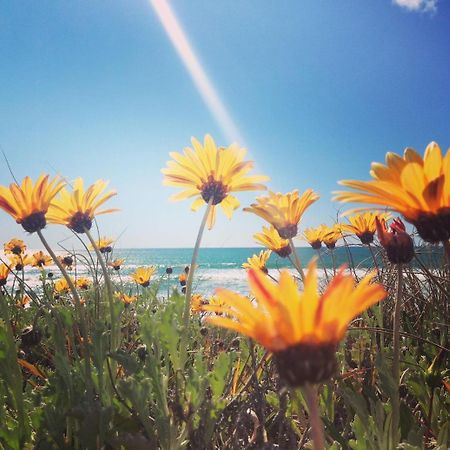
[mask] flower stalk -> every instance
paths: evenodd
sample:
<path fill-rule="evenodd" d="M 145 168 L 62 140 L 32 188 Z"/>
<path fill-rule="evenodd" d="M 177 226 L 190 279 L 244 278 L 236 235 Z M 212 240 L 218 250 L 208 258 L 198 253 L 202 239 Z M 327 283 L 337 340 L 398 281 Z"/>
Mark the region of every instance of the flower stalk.
<path fill-rule="evenodd" d="M 182 326 L 180 348 L 180 353 L 181 367 L 183 367 L 187 357 L 187 342 L 190 312 L 191 299 L 192 295 L 192 287 L 194 274 L 199 252 L 201 242 L 204 231 L 212 205 L 213 198 L 212 196 L 207 204 L 206 208 L 198 233 L 192 257 L 186 285 L 185 301 L 182 319 Z"/>
<path fill-rule="evenodd" d="M 92 236 L 89 230 L 85 227 L 84 232 L 88 238 L 96 254 L 98 262 L 99 262 L 102 270 L 105 282 L 108 299 L 110 313 L 111 331 L 111 341 L 110 343 L 111 351 L 115 351 L 119 344 L 119 339 L 118 328 L 115 315 L 114 306 L 113 290 L 111 281 L 106 265 L 105 261 L 98 247 L 96 242 Z"/>
<path fill-rule="evenodd" d="M 303 284 L 305 281 L 305 276 L 303 268 L 298 253 L 296 249 L 292 238 L 289 238 L 289 242 L 292 252 L 294 259 L 294 264 L 297 270 L 301 277 Z"/>
<path fill-rule="evenodd" d="M 329 283 L 329 279 L 328 274 L 325 263 L 323 259 L 322 254 L 320 250 L 320 249 L 315 250 L 317 251 L 318 257 L 323 268 L 326 281 L 327 285 Z"/>
<path fill-rule="evenodd" d="M 401 263 L 397 265 L 397 285 L 393 321 L 393 364 L 392 369 L 393 377 L 396 388 L 396 392 L 395 396 L 392 400 L 392 409 L 391 436 L 392 448 L 397 448 L 399 437 L 400 400 L 399 394 L 400 374 L 400 348 L 401 308 L 403 288 L 403 268 Z"/>
<path fill-rule="evenodd" d="M 309 416 L 310 423 L 313 442 L 313 450 L 324 450 L 324 441 L 323 424 L 320 415 L 319 409 L 317 388 L 309 383 L 306 383 L 303 390 L 308 408 Z"/>
<path fill-rule="evenodd" d="M 58 268 L 67 282 L 68 285 L 73 297 L 80 320 L 80 329 L 83 340 L 83 347 L 85 367 L 88 398 L 92 399 L 93 392 L 92 375 L 89 346 L 89 339 L 87 325 L 84 312 L 78 292 L 72 280 L 52 249 L 43 235 L 40 229 L 36 231 L 42 243 Z"/>
<path fill-rule="evenodd" d="M 330 253 L 332 258 L 333 272 L 334 277 L 336 274 L 336 259 L 334 249 L 330 249 Z"/>

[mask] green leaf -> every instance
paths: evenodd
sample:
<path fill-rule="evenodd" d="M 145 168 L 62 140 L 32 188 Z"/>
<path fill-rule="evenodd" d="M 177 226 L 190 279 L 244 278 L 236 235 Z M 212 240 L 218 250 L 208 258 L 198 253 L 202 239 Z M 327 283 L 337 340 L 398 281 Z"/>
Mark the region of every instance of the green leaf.
<path fill-rule="evenodd" d="M 127 374 L 127 375 L 131 375 L 138 371 L 139 367 L 139 363 L 136 358 L 132 355 L 122 350 L 118 350 L 118 351 L 107 354 L 122 366 Z"/>

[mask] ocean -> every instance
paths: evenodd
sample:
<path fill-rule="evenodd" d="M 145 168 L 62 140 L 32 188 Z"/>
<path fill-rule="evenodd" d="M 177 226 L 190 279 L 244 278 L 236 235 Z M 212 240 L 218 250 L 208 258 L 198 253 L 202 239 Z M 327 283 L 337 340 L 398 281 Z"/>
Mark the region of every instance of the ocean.
<path fill-rule="evenodd" d="M 217 287 L 232 289 L 242 293 L 247 293 L 246 271 L 242 267 L 242 263 L 246 262 L 247 258 L 261 251 L 261 248 L 204 248 L 200 250 L 194 285 L 194 291 L 210 296 Z M 159 274 L 154 276 L 154 280 L 161 278 L 161 290 L 163 294 L 167 292 L 168 283 L 173 287 L 179 287 L 178 276 L 190 262 L 193 250 L 188 248 L 171 248 L 161 249 L 114 249 L 113 253 L 108 255 L 108 260 L 123 258 L 125 262 L 120 272 L 123 281 L 128 281 L 131 272 L 140 266 L 156 265 Z M 341 247 L 334 249 L 335 263 L 338 268 L 341 264 L 353 265 L 359 274 L 364 274 L 368 268 L 373 268 L 373 258 L 367 247 L 357 246 L 347 248 Z M 272 253 L 268 265 L 269 272 L 276 277 L 277 271 L 282 268 L 292 268 L 291 262 L 287 259 Z M 330 272 L 334 266 L 330 251 L 324 248 L 321 251 L 322 260 L 318 260 L 319 276 L 324 277 L 322 263 Z M 304 268 L 312 258 L 317 257 L 317 252 L 311 248 L 298 247 L 298 252 Z M 35 286 L 39 284 L 39 269 L 26 268 L 26 280 L 29 286 Z M 76 270 L 76 276 L 89 276 L 89 271 L 82 258 L 79 258 Z M 373 247 L 379 264 L 382 263 L 379 248 Z M 58 275 L 56 266 L 49 266 L 45 270 L 55 272 L 55 279 Z M 171 267 L 173 271 L 169 281 L 165 272 L 167 267 Z M 117 273 L 114 273 L 114 279 L 118 279 Z M 61 256 L 66 253 L 58 252 Z"/>
<path fill-rule="evenodd" d="M 252 255 L 260 252 L 262 247 L 256 248 L 204 248 L 200 250 L 194 283 L 194 291 L 207 295 L 212 295 L 217 287 L 232 289 L 242 293 L 248 293 L 246 271 L 241 266 Z M 188 248 L 182 249 L 118 249 L 114 251 L 114 258 L 124 258 L 126 262 L 124 269 L 124 274 L 129 274 L 136 266 L 152 264 L 158 267 L 160 275 L 164 275 L 166 267 L 172 267 L 175 284 L 179 275 L 190 262 L 193 250 Z M 350 250 L 355 266 L 363 270 L 373 266 L 373 259 L 367 248 L 355 247 Z M 267 266 L 269 272 L 275 275 L 280 268 L 292 268 L 292 264 L 288 258 L 281 258 L 273 252 Z M 306 266 L 310 259 L 317 256 L 317 252 L 311 248 L 301 248 L 297 249 L 303 265 Z M 335 252 L 336 266 L 348 263 L 348 255 L 344 248 L 337 248 Z M 333 264 L 330 252 L 325 249 L 321 249 L 322 259 L 327 269 L 332 269 Z"/>

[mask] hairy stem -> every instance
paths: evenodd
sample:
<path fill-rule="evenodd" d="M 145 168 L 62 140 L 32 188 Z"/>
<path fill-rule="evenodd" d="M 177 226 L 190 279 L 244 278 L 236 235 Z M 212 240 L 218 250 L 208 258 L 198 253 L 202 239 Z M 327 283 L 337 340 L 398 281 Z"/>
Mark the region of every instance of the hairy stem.
<path fill-rule="evenodd" d="M 299 256 L 292 239 L 290 237 L 289 242 L 292 252 L 292 254 L 294 257 L 295 266 L 304 284 L 305 280 L 305 276 Z"/>
<path fill-rule="evenodd" d="M 331 256 L 332 258 L 333 272 L 333 276 L 337 275 L 336 274 L 336 261 L 334 249 L 330 249 Z"/>
<path fill-rule="evenodd" d="M 327 284 L 329 283 L 329 279 L 325 264 L 323 259 L 322 254 L 319 247 L 319 249 L 317 249 L 317 254 L 318 252 L 319 259 L 323 268 Z"/>
<path fill-rule="evenodd" d="M 323 426 L 319 411 L 318 399 L 318 395 L 317 390 L 312 384 L 307 383 L 303 389 L 306 401 L 308 407 L 309 417 L 313 441 L 313 446 L 314 450 L 324 450 L 324 441 Z"/>
<path fill-rule="evenodd" d="M 206 224 L 211 209 L 213 197 L 207 205 L 200 227 L 198 233 L 189 269 L 188 278 L 186 284 L 186 288 L 185 301 L 182 322 L 183 322 L 182 326 L 180 346 L 180 352 L 181 368 L 183 368 L 187 358 L 187 343 L 190 312 L 193 279 L 201 242 Z"/>
<path fill-rule="evenodd" d="M 392 399 L 392 421 L 391 428 L 392 447 L 393 449 L 397 448 L 399 437 L 399 425 L 400 399 L 399 394 L 400 372 L 400 334 L 401 322 L 400 318 L 401 312 L 402 295 L 403 287 L 403 275 L 402 264 L 397 264 L 397 286 L 393 322 L 393 364 L 392 369 L 394 382 L 396 386 L 396 391 L 395 398 Z"/>

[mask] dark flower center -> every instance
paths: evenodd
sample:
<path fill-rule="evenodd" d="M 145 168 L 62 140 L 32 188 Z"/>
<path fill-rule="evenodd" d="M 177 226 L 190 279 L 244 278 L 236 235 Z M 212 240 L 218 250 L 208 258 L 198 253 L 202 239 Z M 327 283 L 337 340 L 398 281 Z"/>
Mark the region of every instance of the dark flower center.
<path fill-rule="evenodd" d="M 310 242 L 311 247 L 316 250 L 320 249 L 322 245 L 320 240 L 316 240 L 312 242 Z"/>
<path fill-rule="evenodd" d="M 450 208 L 449 207 L 440 209 L 437 214 L 423 213 L 415 220 L 410 221 L 416 228 L 421 238 L 425 241 L 431 243 L 445 242 L 450 239 Z"/>
<path fill-rule="evenodd" d="M 201 195 L 204 201 L 208 204 L 212 197 L 212 205 L 216 205 L 223 201 L 227 194 L 227 189 L 222 182 L 214 180 L 213 176 L 210 175 L 207 182 L 204 183 L 201 188 Z"/>
<path fill-rule="evenodd" d="M 336 345 L 332 343 L 312 344 L 300 343 L 284 350 L 273 353 L 275 362 L 277 366 L 281 379 L 290 386 L 294 387 L 298 387 L 302 386 L 306 383 L 320 383 L 329 379 L 337 371 L 337 363 L 335 355 L 336 349 Z"/>
<path fill-rule="evenodd" d="M 298 228 L 296 224 L 291 224 L 284 227 L 278 228 L 277 229 L 277 230 L 281 238 L 286 239 L 290 239 L 294 237 L 298 234 Z"/>
<path fill-rule="evenodd" d="M 150 283 L 148 282 L 150 281 L 146 281 L 139 284 L 143 287 L 148 287 Z"/>
<path fill-rule="evenodd" d="M 70 256 L 65 256 L 62 260 L 63 264 L 70 267 L 71 266 L 73 265 L 73 258 Z"/>
<path fill-rule="evenodd" d="M 27 232 L 32 233 L 42 229 L 46 226 L 45 212 L 37 212 L 28 216 L 19 222 L 22 226 Z"/>
<path fill-rule="evenodd" d="M 3 286 L 5 286 L 7 282 L 7 279 L 5 278 L 0 278 L 0 287 Z"/>
<path fill-rule="evenodd" d="M 275 251 L 280 257 L 285 258 L 291 254 L 292 250 L 290 246 L 291 245 L 286 245 L 288 246 L 282 247 L 282 248 Z"/>
<path fill-rule="evenodd" d="M 103 246 L 105 247 L 100 247 L 99 250 L 101 253 L 111 253 L 112 251 L 112 247 L 110 246 Z"/>
<path fill-rule="evenodd" d="M 20 256 L 22 252 L 22 248 L 18 245 L 17 245 L 13 247 L 12 246 L 11 252 L 16 255 Z"/>
<path fill-rule="evenodd" d="M 81 212 L 76 212 L 72 217 L 68 225 L 67 226 L 75 232 L 80 234 L 85 232 L 85 230 L 90 230 L 92 226 L 92 220 L 89 214 Z"/>
<path fill-rule="evenodd" d="M 374 232 L 366 231 L 357 235 L 360 240 L 362 243 L 363 244 L 367 245 L 373 242 L 374 238 Z"/>
<path fill-rule="evenodd" d="M 329 249 L 334 249 L 336 245 L 336 242 L 328 242 L 330 243 L 325 243 L 326 247 Z"/>

